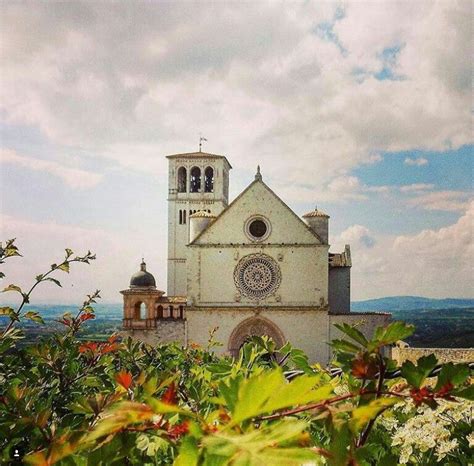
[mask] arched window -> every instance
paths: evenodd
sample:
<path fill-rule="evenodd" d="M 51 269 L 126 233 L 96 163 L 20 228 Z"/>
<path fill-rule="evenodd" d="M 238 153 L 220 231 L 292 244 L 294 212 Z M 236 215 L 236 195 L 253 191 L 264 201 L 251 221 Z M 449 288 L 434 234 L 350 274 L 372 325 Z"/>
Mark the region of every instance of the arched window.
<path fill-rule="evenodd" d="M 163 306 L 162 305 L 158 305 L 157 310 L 156 316 L 158 319 L 162 319 L 164 316 L 163 310 Z"/>
<path fill-rule="evenodd" d="M 145 318 L 145 314 L 146 310 L 145 305 L 143 302 L 137 302 L 134 307 L 134 319 L 137 320 L 141 320 Z"/>
<path fill-rule="evenodd" d="M 214 188 L 214 171 L 212 167 L 207 167 L 205 170 L 205 192 L 213 192 Z"/>
<path fill-rule="evenodd" d="M 183 210 L 183 224 L 186 224 L 186 217 L 187 211 L 185 210 Z"/>
<path fill-rule="evenodd" d="M 187 178 L 187 172 L 185 167 L 180 167 L 178 170 L 178 193 L 182 193 L 186 192 Z"/>
<path fill-rule="evenodd" d="M 179 224 L 182 224 L 183 222 L 183 211 L 181 210 L 179 210 Z"/>
<path fill-rule="evenodd" d="M 174 313 L 173 307 L 171 304 L 169 307 L 169 317 L 172 318 L 174 317 L 173 313 Z"/>
<path fill-rule="evenodd" d="M 196 167 L 191 168 L 190 185 L 190 192 L 195 193 L 200 191 L 201 187 L 201 172 L 200 168 Z"/>

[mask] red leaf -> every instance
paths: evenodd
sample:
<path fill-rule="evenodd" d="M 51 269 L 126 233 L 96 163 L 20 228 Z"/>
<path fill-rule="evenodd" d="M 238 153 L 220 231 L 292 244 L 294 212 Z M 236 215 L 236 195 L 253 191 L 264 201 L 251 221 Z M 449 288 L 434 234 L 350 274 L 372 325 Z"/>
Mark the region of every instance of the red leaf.
<path fill-rule="evenodd" d="M 84 353 L 88 351 L 90 351 L 93 353 L 95 353 L 98 349 L 98 344 L 95 342 L 87 342 L 89 343 L 85 343 L 79 346 L 79 351 L 80 353 Z"/>
<path fill-rule="evenodd" d="M 94 319 L 96 317 L 92 314 L 88 313 L 89 314 L 82 314 L 80 317 L 80 321 L 83 322 L 90 319 Z"/>
<path fill-rule="evenodd" d="M 105 344 L 101 347 L 101 353 L 104 354 L 115 351 L 116 350 L 119 348 L 119 345 L 115 343 L 113 344 L 107 344 L 109 343 Z"/>
<path fill-rule="evenodd" d="M 161 399 L 162 402 L 167 404 L 174 405 L 177 403 L 177 396 L 176 388 L 174 382 L 172 382 L 168 387 Z"/>
<path fill-rule="evenodd" d="M 351 372 L 354 377 L 362 379 L 369 379 L 375 376 L 377 373 L 378 368 L 376 362 L 372 359 L 369 358 L 365 355 L 357 358 L 353 360 L 352 364 L 352 368 Z"/>
<path fill-rule="evenodd" d="M 183 435 L 189 432 L 189 421 L 186 419 L 183 423 L 172 426 L 168 428 L 168 435 L 171 439 L 176 440 L 182 436 Z"/>
<path fill-rule="evenodd" d="M 116 382 L 128 390 L 130 387 L 132 383 L 132 375 L 128 372 L 124 371 L 120 371 L 115 377 Z"/>

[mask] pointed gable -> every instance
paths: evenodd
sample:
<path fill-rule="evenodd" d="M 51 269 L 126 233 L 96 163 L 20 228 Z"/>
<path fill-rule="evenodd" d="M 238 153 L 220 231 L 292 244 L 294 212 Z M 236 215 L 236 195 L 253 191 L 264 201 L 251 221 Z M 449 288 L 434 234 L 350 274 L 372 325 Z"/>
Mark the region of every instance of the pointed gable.
<path fill-rule="evenodd" d="M 315 245 L 322 244 L 321 239 L 260 179 L 256 179 L 221 213 L 213 223 L 196 238 L 191 244 L 195 245 L 214 244 L 301 244 Z M 246 232 L 246 221 L 255 216 L 260 216 L 267 220 L 270 226 L 270 233 L 266 239 L 260 243 L 251 240 Z"/>

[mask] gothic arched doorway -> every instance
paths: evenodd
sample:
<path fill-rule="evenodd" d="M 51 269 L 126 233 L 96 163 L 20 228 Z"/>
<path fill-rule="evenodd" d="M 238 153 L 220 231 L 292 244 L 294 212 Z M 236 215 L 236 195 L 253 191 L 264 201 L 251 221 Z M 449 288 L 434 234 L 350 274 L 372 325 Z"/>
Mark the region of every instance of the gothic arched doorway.
<path fill-rule="evenodd" d="M 228 350 L 233 357 L 237 356 L 240 349 L 247 339 L 248 337 L 255 336 L 261 336 L 266 335 L 272 338 L 275 343 L 277 348 L 279 348 L 285 344 L 285 338 L 283 334 L 276 324 L 265 318 L 261 317 L 250 317 L 236 326 L 230 336 L 228 344 Z"/>

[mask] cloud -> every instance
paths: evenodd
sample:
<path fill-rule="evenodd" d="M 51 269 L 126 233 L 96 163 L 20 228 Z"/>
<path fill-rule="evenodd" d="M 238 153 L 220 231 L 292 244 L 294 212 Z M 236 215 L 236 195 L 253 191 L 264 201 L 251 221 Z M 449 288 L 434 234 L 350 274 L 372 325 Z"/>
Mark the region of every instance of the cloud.
<path fill-rule="evenodd" d="M 427 159 L 422 157 L 416 158 L 411 158 L 407 157 L 406 159 L 405 157 L 404 163 L 405 165 L 414 166 L 423 166 L 428 164 L 428 160 Z"/>
<path fill-rule="evenodd" d="M 467 210 L 466 209 L 472 196 L 472 193 L 461 191 L 437 191 L 420 195 L 408 200 L 406 205 L 432 211 L 434 210 L 441 211 L 454 211 L 454 212 Z"/>
<path fill-rule="evenodd" d="M 81 146 L 101 157 L 112 158 L 129 169 L 148 171 L 153 157 L 139 158 L 132 148 L 140 146 L 140 153 L 160 155 L 194 149 L 200 130 L 208 137 L 210 151 L 225 153 L 243 169 L 250 169 L 258 159 L 273 178 L 288 176 L 313 187 L 346 174 L 356 166 L 373 161 L 374 153 L 417 149 L 442 150 L 472 142 L 470 122 L 470 47 L 470 2 L 449 3 L 422 1 L 413 3 L 399 2 L 366 5 L 359 2 L 345 2 L 342 7 L 332 3 L 310 2 L 282 5 L 268 2 L 214 4 L 211 8 L 195 3 L 121 3 L 105 4 L 85 2 L 28 5 L 11 3 L 1 4 L 3 33 L 1 56 L 0 98 L 4 120 L 10 124 L 35 126 L 53 143 L 64 147 Z M 367 74 L 363 80 L 354 77 L 354 68 L 359 67 Z M 377 79 L 376 74 L 385 73 L 387 79 Z M 131 148 L 126 157 L 123 148 Z"/>
<path fill-rule="evenodd" d="M 431 190 L 434 188 L 434 184 L 420 183 L 414 183 L 416 184 L 404 185 L 399 187 L 400 192 L 405 193 L 420 193 Z"/>
<path fill-rule="evenodd" d="M 155 276 L 158 288 L 165 289 L 166 274 L 163 265 L 167 262 L 163 251 L 158 251 L 155 244 L 165 242 L 166 231 L 151 236 L 140 227 L 131 225 L 129 230 L 117 233 L 98 228 L 90 228 L 53 222 L 36 222 L 15 216 L 3 215 L 0 225 L 0 239 L 16 238 L 16 243 L 23 256 L 6 261 L 2 268 L 6 275 L 5 282 L 18 284 L 25 290 L 32 285 L 35 276 L 46 271 L 51 263 L 61 261 L 66 247 L 81 255 L 90 250 L 98 256 L 90 265 L 80 264 L 73 264 L 70 274 L 61 274 L 56 275 L 63 285 L 61 289 L 51 283 L 47 283 L 36 289 L 32 302 L 65 303 L 80 304 L 86 295 L 97 289 L 101 289 L 101 296 L 105 302 L 121 302 L 119 291 L 127 288 L 131 275 L 138 270 L 141 257 L 145 254 L 148 268 Z M 2 302 L 14 299 L 14 293 L 0 295 Z M 124 241 L 124 237 L 133 238 L 133 241 Z"/>
<path fill-rule="evenodd" d="M 473 225 L 474 221 L 474 202 L 471 202 L 455 224 L 437 229 L 427 229 L 412 235 L 383 235 L 372 232 L 362 225 L 352 226 L 333 239 L 331 249 L 338 252 L 347 241 L 351 246 L 353 266 L 351 270 L 352 300 L 365 299 L 393 295 L 417 295 L 437 297 L 472 297 L 472 280 L 474 269 L 472 262 L 474 251 Z M 368 244 L 364 242 L 365 235 L 372 239 Z"/>
<path fill-rule="evenodd" d="M 58 177 L 66 184 L 72 188 L 77 189 L 87 189 L 95 186 L 102 180 L 102 175 L 80 169 L 67 167 L 56 162 L 28 157 L 23 156 L 18 154 L 14 151 L 6 149 L 0 149 L 0 163 L 11 164 L 30 170 L 38 171 Z"/>
<path fill-rule="evenodd" d="M 365 248 L 369 248 L 375 247 L 376 241 L 369 229 L 364 226 L 360 225 L 353 225 L 347 229 L 342 232 L 336 239 L 336 243 L 345 244 L 350 244 L 356 247 L 361 246 Z"/>

